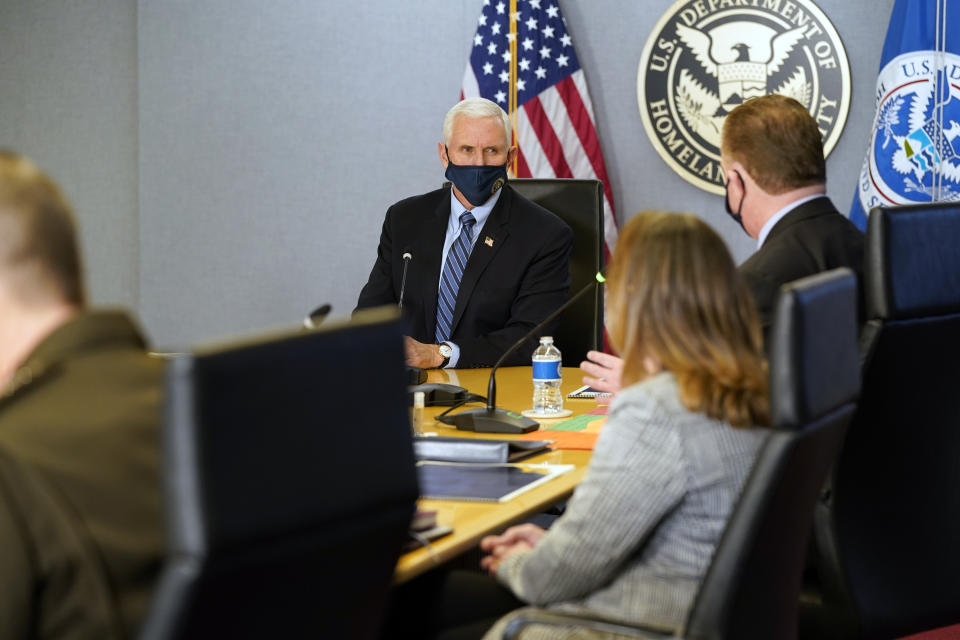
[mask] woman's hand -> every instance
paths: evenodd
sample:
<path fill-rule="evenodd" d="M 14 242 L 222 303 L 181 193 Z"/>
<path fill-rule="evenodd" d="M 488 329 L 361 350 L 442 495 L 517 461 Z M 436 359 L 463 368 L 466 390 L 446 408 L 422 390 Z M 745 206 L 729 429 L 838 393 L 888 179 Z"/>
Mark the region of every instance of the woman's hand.
<path fill-rule="evenodd" d="M 514 554 L 529 551 L 542 539 L 546 532 L 542 527 L 527 523 L 509 528 L 501 535 L 488 536 L 482 539 L 480 543 L 481 550 L 489 554 L 481 560 L 481 567 L 494 576 L 501 562 Z"/>
<path fill-rule="evenodd" d="M 584 374 L 583 383 L 597 390 L 614 394 L 620 390 L 623 367 L 623 359 L 613 355 L 591 350 L 587 354 L 587 360 L 581 362 L 580 367 Z"/>

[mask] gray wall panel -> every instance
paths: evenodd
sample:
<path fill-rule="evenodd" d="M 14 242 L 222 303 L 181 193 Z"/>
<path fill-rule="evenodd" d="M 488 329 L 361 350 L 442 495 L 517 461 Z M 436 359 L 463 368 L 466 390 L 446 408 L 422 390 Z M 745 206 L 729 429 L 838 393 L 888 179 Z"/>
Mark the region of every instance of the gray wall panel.
<path fill-rule="evenodd" d="M 139 240 L 137 206 L 136 4 L 131 0 L 99 0 L 92 2 L 5 0 L 0 5 L 0 146 L 15 149 L 33 158 L 58 181 L 76 209 L 88 273 L 89 291 L 95 303 L 137 306 L 139 299 Z"/>
<path fill-rule="evenodd" d="M 287 2 L 281 4 L 225 1 L 140 3 L 141 157 L 144 316 L 165 344 L 177 345 L 206 336 L 295 321 L 323 300 L 332 302 L 337 314 L 349 313 L 372 262 L 384 211 L 392 201 L 441 183 L 435 147 L 445 107 L 456 98 L 474 11 L 447 1 L 420 2 L 417 12 L 408 4 L 379 3 Z M 444 61 L 438 52 L 457 51 Z"/>

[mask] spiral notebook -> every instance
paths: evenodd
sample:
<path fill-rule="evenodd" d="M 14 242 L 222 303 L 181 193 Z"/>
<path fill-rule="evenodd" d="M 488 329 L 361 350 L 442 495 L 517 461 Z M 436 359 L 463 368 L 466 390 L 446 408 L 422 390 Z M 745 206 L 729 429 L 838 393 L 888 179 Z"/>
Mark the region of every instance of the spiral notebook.
<path fill-rule="evenodd" d="M 574 465 L 531 464 L 527 465 L 507 464 L 482 464 L 435 462 L 418 462 L 417 468 L 421 497 L 431 499 L 494 502 L 505 502 L 558 476 L 573 470 Z"/>
<path fill-rule="evenodd" d="M 608 392 L 605 392 L 591 387 L 587 385 L 585 385 L 568 394 L 567 398 L 594 398 L 600 396 L 605 396 L 612 395 Z"/>

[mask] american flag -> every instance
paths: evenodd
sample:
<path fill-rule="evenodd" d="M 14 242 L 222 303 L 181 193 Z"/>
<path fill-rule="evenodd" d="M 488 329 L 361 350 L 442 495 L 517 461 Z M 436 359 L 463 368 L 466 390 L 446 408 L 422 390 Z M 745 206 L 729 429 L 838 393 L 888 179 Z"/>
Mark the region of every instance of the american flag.
<path fill-rule="evenodd" d="M 617 237 L 612 195 L 596 130 L 592 106 L 584 75 L 556 0 L 485 0 L 462 83 L 462 97 L 483 97 L 496 102 L 510 114 L 513 121 L 515 141 L 519 148 L 518 160 L 512 171 L 516 177 L 600 179 L 604 186 L 604 220 L 605 240 L 608 251 L 612 251 Z"/>

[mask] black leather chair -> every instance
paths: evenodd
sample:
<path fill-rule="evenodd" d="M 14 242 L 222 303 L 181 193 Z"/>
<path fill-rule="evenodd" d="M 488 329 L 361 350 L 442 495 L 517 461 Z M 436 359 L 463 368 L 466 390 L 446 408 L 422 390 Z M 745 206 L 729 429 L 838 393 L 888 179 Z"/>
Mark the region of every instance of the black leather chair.
<path fill-rule="evenodd" d="M 550 211 L 565 221 L 574 232 L 574 244 L 570 262 L 571 284 L 571 296 L 595 280 L 595 276 L 605 265 L 605 249 L 603 215 L 603 184 L 598 180 L 556 179 L 533 179 L 510 179 L 509 184 L 520 194 Z M 598 286 L 593 295 L 585 295 L 562 315 L 554 340 L 562 353 L 564 366 L 578 366 L 590 349 L 603 348 L 603 301 L 602 288 Z"/>
<path fill-rule="evenodd" d="M 874 209 L 869 216 L 866 247 L 865 285 L 868 319 L 862 340 L 863 389 L 859 406 L 833 472 L 830 498 L 817 510 L 816 529 L 824 604 L 803 607 L 810 637 L 892 638 L 960 622 L 960 202 Z"/>
<path fill-rule="evenodd" d="M 813 507 L 852 416 L 859 387 L 859 369 L 857 349 L 857 292 L 855 275 L 845 268 L 808 277 L 784 287 L 777 304 L 771 342 L 771 407 L 773 427 L 757 459 L 698 592 L 680 637 L 701 640 L 788 640 L 795 637 L 800 586 Z M 647 638 L 677 637 L 668 632 L 637 628 L 537 611 L 509 625 L 504 638 L 514 638 L 522 626 L 529 623 L 586 626 L 602 631 Z"/>
<path fill-rule="evenodd" d="M 170 361 L 164 433 L 168 555 L 151 610 L 139 636 L 145 640 L 212 638 L 377 638 L 387 593 L 418 495 L 406 398 L 402 333 L 399 321 L 371 321 L 366 313 L 354 315 L 353 323 L 229 346 L 174 359 Z"/>

